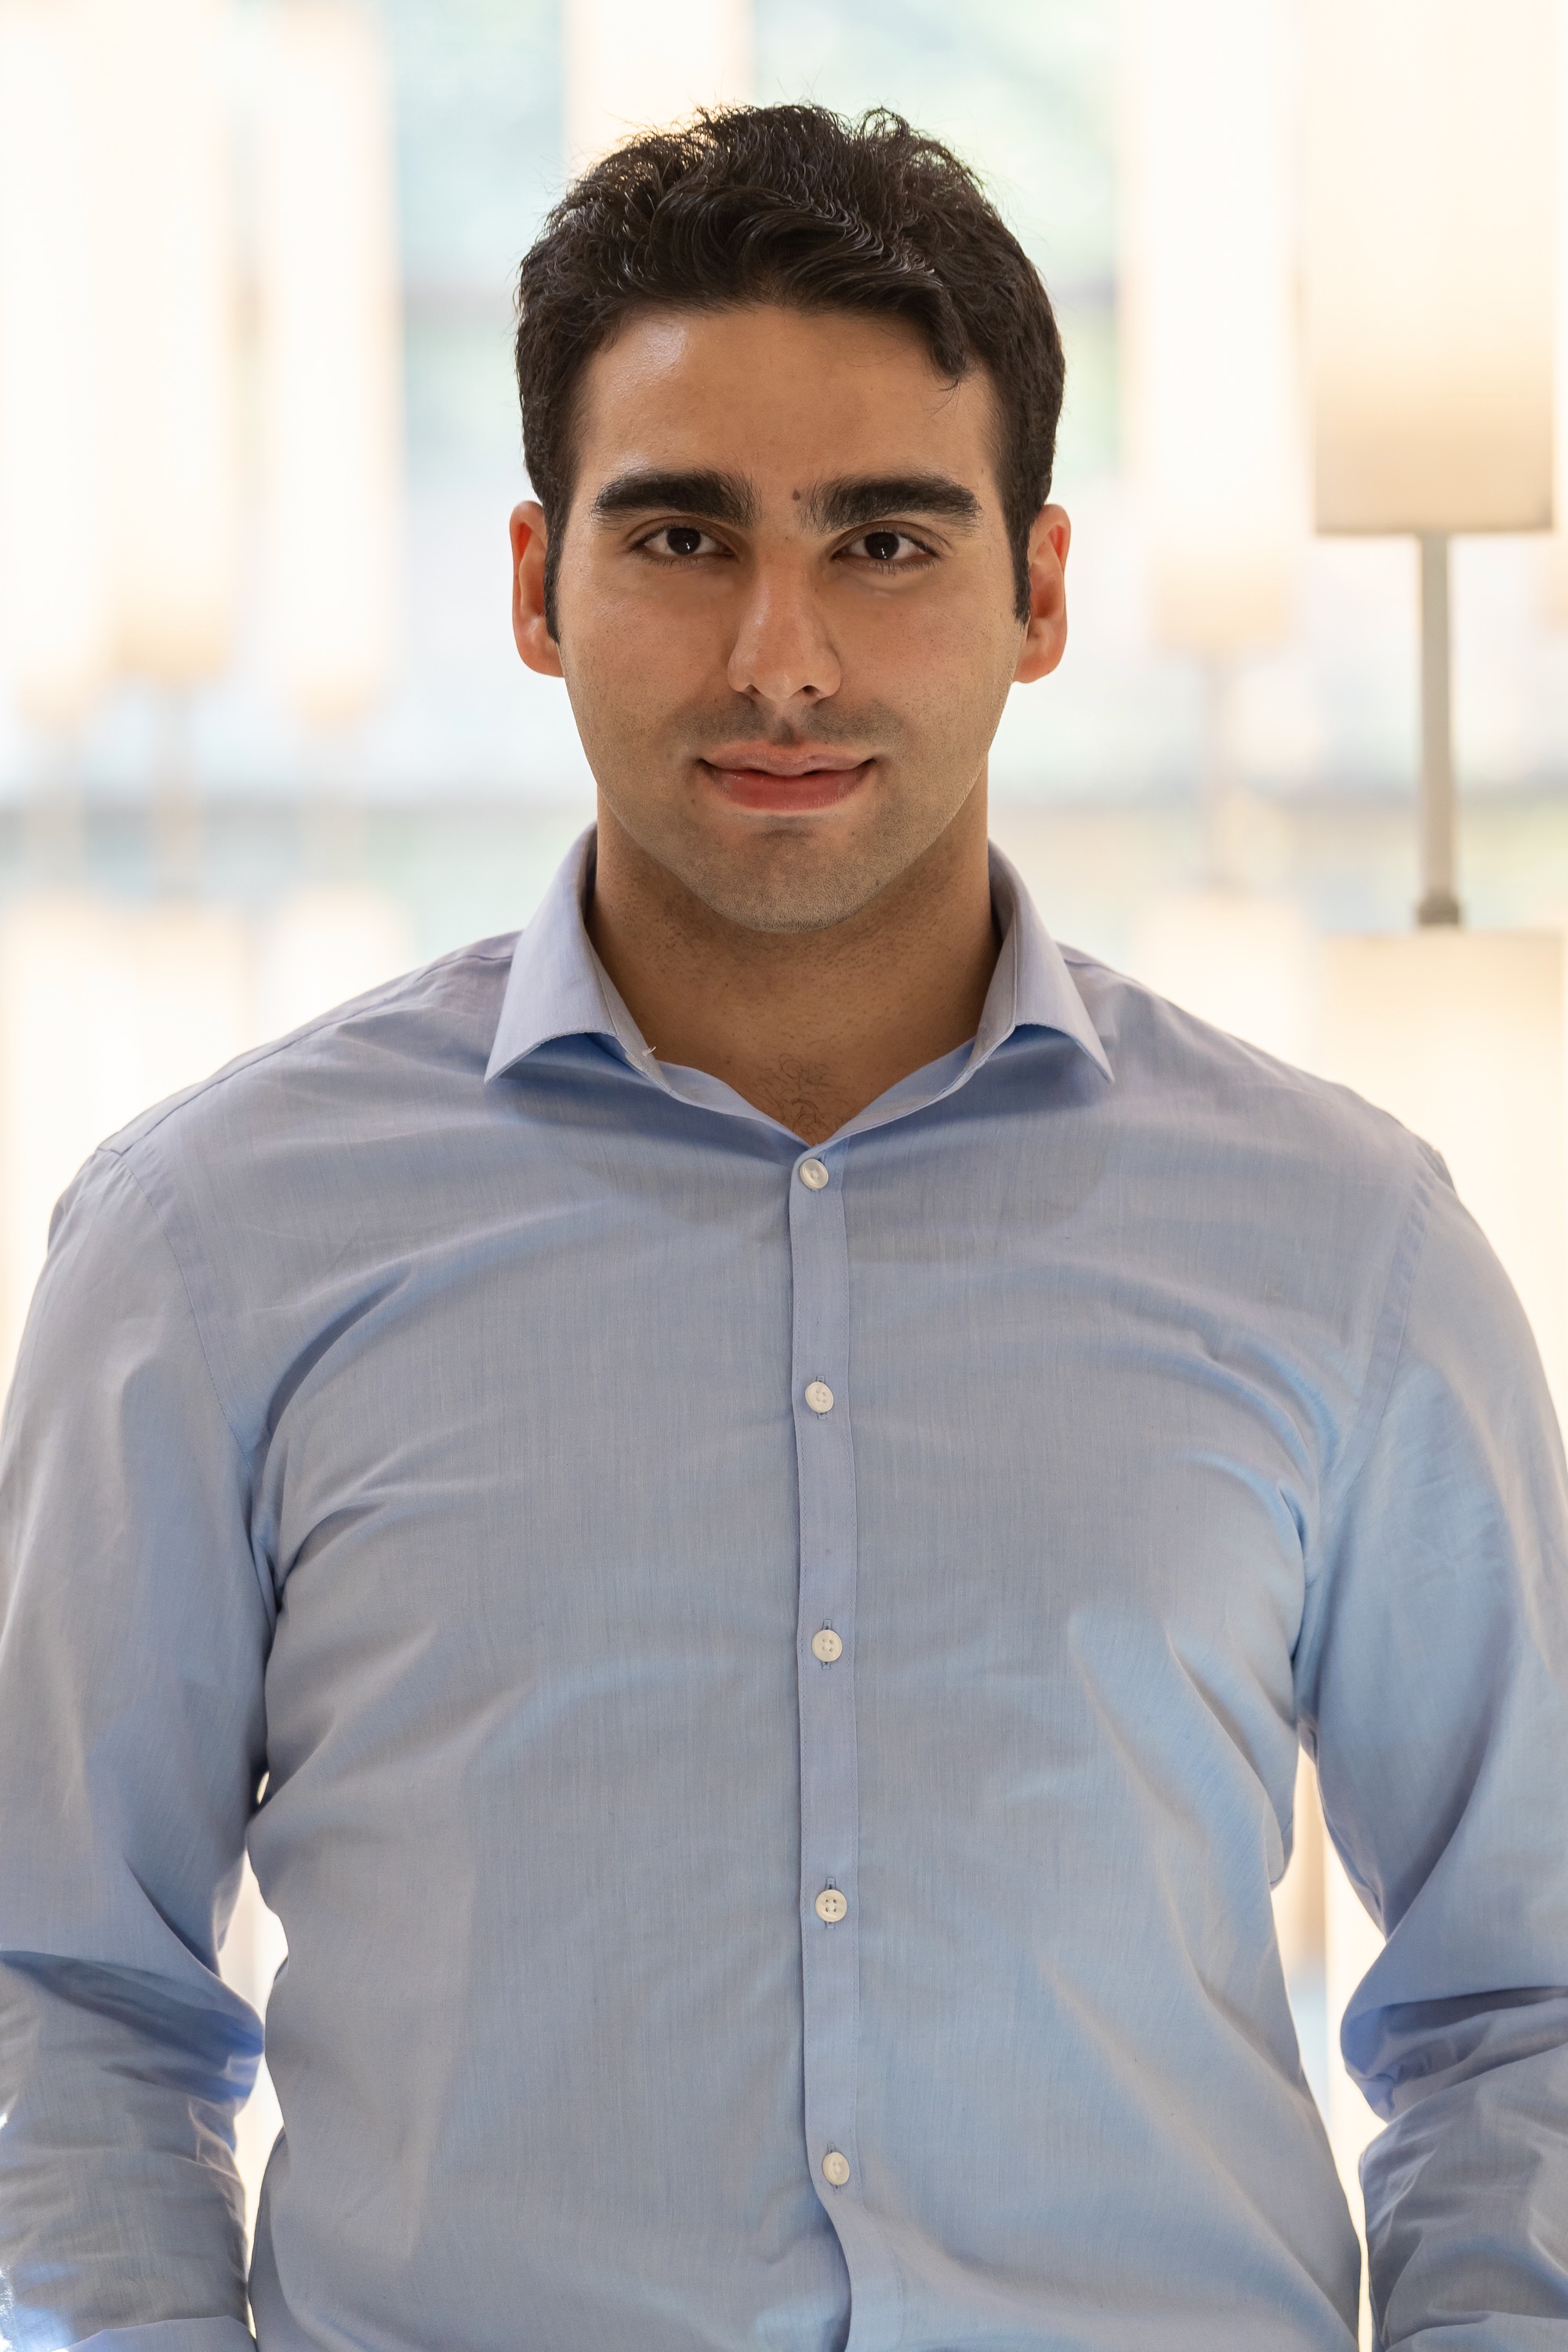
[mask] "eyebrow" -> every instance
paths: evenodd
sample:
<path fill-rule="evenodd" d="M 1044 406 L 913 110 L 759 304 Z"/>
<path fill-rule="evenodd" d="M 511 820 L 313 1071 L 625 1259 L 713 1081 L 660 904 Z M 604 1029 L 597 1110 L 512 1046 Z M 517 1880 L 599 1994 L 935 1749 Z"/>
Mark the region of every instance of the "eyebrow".
<path fill-rule="evenodd" d="M 837 531 L 865 525 L 895 514 L 922 514 L 944 518 L 967 526 L 980 521 L 982 510 L 979 499 L 961 483 L 941 474 L 915 474 L 868 478 L 847 478 L 817 485 L 805 497 L 807 514 L 816 528 L 825 531 Z"/>
<path fill-rule="evenodd" d="M 738 527 L 744 527 L 755 519 L 755 499 L 752 489 L 742 479 L 713 470 L 673 471 L 637 469 L 615 478 L 594 497 L 593 512 L 605 518 L 660 510 L 673 510 Z"/>
<path fill-rule="evenodd" d="M 881 477 L 847 477 L 817 485 L 805 494 L 803 504 L 809 521 L 820 531 L 837 531 L 861 527 L 896 513 L 939 516 L 966 526 L 981 520 L 981 503 L 968 488 L 946 475 L 919 473 Z M 680 512 L 742 529 L 755 521 L 757 499 L 744 478 L 709 468 L 688 471 L 644 468 L 617 476 L 601 488 L 593 501 L 593 511 L 605 519 L 661 510 Z"/>

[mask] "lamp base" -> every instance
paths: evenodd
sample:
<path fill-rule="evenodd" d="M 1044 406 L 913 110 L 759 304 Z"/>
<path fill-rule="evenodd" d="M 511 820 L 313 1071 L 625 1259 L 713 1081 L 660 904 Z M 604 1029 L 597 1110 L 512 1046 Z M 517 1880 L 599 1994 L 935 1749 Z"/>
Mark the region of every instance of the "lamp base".
<path fill-rule="evenodd" d="M 1416 924 L 1422 928 L 1460 926 L 1463 921 L 1462 910 L 1457 897 L 1450 888 L 1435 887 L 1426 891 L 1415 910 Z"/>

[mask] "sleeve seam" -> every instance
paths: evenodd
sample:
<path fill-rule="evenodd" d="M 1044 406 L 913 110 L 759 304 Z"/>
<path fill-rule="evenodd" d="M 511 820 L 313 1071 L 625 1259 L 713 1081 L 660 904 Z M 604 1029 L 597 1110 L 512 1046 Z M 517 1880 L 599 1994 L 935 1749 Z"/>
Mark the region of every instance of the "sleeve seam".
<path fill-rule="evenodd" d="M 1372 1453 L 1388 1407 L 1404 1349 L 1411 1299 L 1429 1227 L 1433 1183 L 1437 1180 L 1434 1157 L 1417 1137 L 1411 1139 L 1415 1147 L 1415 1176 L 1410 1204 L 1391 1260 L 1362 1395 L 1354 1423 L 1327 1482 L 1315 1549 L 1323 1552 L 1327 1529 L 1343 1510 Z M 1309 1569 L 1308 1584 L 1316 1583 L 1321 1569 Z"/>
<path fill-rule="evenodd" d="M 251 1482 L 248 1454 L 229 1414 L 216 1377 L 185 1270 L 158 1210 L 148 1191 L 124 1157 L 110 1146 L 100 1147 L 113 1167 L 122 1173 L 144 1205 L 177 1276 L 204 1369 L 215 1403 L 246 1478 L 247 1489 Z"/>

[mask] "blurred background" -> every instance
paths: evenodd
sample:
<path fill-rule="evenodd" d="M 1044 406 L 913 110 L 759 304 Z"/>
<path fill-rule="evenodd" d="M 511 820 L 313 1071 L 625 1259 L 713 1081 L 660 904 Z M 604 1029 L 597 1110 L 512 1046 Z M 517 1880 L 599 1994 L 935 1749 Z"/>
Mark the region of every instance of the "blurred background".
<path fill-rule="evenodd" d="M 1057 493 L 1074 514 L 1073 645 L 1058 677 L 1014 694 L 993 760 L 994 824 L 1055 929 L 1262 1045 L 1357 1085 L 1436 1140 L 1516 1279 L 1560 1399 L 1568 1386 L 1562 923 L 1568 915 L 1568 551 L 1552 502 L 1561 393 L 1562 45 L 1556 0 L 0 0 L 0 1378 L 7 1371 L 58 1192 L 95 1141 L 142 1105 L 328 1004 L 468 939 L 523 923 L 592 803 L 563 687 L 522 670 L 509 635 L 506 516 L 524 488 L 509 352 L 516 263 L 570 170 L 629 128 L 720 97 L 897 107 L 977 165 L 1043 271 L 1062 320 L 1069 368 Z M 1280 1927 L 1306 2062 L 1349 2183 L 1373 2120 L 1333 2054 L 1338 2014 L 1377 1937 L 1328 1850 L 1307 1772 Z M 259 2005 L 282 1947 L 248 1887 L 225 1962 Z M 264 2084 L 243 2129 L 250 2179 L 278 2124 Z"/>

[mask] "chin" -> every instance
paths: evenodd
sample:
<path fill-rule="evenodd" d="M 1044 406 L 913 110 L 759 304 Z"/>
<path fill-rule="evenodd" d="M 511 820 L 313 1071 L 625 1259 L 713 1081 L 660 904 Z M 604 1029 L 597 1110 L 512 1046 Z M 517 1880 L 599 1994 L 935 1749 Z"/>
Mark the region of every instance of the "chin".
<path fill-rule="evenodd" d="M 896 858 L 885 870 L 883 862 L 831 854 L 825 844 L 816 856 L 796 860 L 774 856 L 760 860 L 713 847 L 676 868 L 682 882 L 712 912 L 737 928 L 760 933 L 801 934 L 827 930 L 853 918 L 901 870 L 904 860 Z"/>

